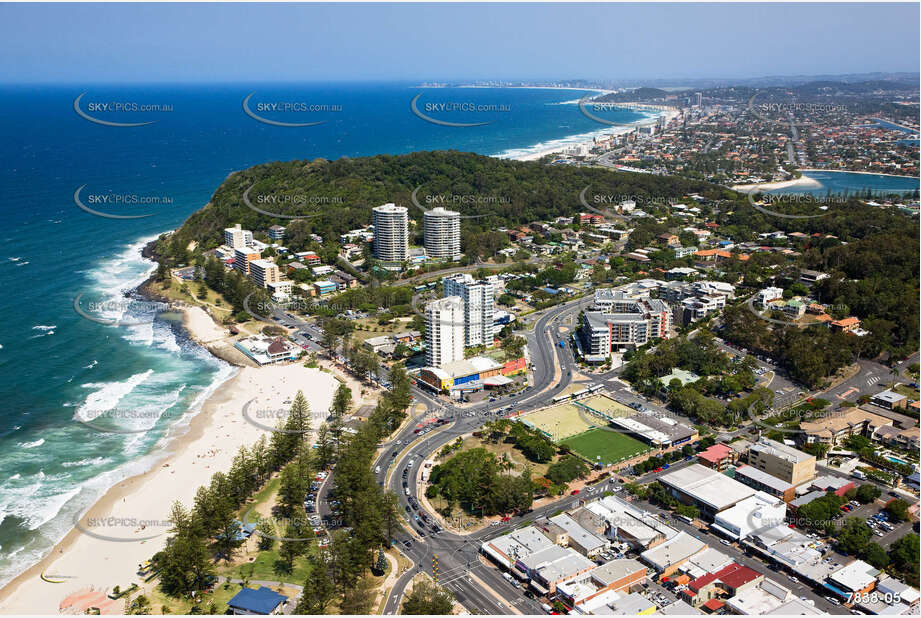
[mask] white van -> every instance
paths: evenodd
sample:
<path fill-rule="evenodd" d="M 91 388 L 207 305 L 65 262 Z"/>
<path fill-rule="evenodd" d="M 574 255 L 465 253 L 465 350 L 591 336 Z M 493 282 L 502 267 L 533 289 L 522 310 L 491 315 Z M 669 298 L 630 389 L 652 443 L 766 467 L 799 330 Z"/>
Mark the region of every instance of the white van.
<path fill-rule="evenodd" d="M 404 493 L 407 497 L 408 496 L 410 495 L 410 491 L 408 487 L 405 487 L 404 489 Z"/>

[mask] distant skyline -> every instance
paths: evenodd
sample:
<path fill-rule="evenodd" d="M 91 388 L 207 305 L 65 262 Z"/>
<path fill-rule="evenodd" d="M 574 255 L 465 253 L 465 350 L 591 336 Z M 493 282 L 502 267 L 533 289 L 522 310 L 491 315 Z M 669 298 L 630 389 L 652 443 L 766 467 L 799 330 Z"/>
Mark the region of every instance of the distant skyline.
<path fill-rule="evenodd" d="M 366 81 L 606 79 L 617 80 L 725 78 L 890 72 L 919 72 L 919 21 L 921 9 L 917 3 L 893 4 L 381 4 L 23 4 L 0 4 L 0 83 Z"/>

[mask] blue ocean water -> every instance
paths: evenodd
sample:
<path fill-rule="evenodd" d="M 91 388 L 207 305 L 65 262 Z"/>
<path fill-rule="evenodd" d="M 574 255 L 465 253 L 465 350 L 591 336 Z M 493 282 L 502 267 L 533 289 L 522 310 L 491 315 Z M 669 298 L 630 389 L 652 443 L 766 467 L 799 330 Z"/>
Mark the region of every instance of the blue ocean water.
<path fill-rule="evenodd" d="M 180 328 L 143 307 L 128 304 L 122 295 L 144 281 L 153 266 L 139 255 L 144 243 L 175 227 L 206 202 L 228 173 L 265 161 L 393 154 L 432 149 L 451 149 L 514 157 L 609 131 L 581 114 L 574 103 L 585 91 L 526 89 L 419 89 L 407 84 L 347 84 L 339 85 L 257 85 L 116 87 L 104 85 L 46 88 L 0 87 L 0 101 L 7 112 L 0 121 L 0 146 L 3 230 L 0 234 L 0 284 L 7 300 L 0 308 L 0 454 L 0 586 L 41 557 L 72 527 L 75 516 L 119 480 L 147 469 L 162 450 L 160 440 L 179 433 L 209 393 L 235 372 L 187 340 Z M 120 326 L 89 321 L 74 310 L 74 298 L 105 304 L 97 315 L 137 325 Z M 93 216 L 75 206 L 74 194 L 81 186 L 80 200 L 95 209 L 118 214 L 153 214 L 148 218 L 119 220 Z M 250 109 L 268 120 L 291 123 L 323 122 L 309 127 L 284 127 L 259 122 L 244 113 L 242 103 L 251 92 Z M 459 123 L 491 122 L 477 127 L 445 126 L 425 121 L 410 111 L 410 101 L 421 92 L 416 108 L 436 120 Z M 158 197 L 157 204 L 98 204 L 100 196 Z M 93 123 L 77 114 L 73 101 L 82 94 L 79 110 L 104 122 L 135 123 L 156 121 L 143 126 L 119 127 Z M 636 112 L 612 112 L 612 120 L 629 123 L 646 117 Z M 100 432 L 78 421 L 94 421 L 129 433 Z M 319 111 L 299 111 L 304 104 L 327 106 Z M 488 108 L 466 112 L 469 103 Z M 464 109 L 447 111 L 440 103 Z M 134 109 L 157 104 L 160 109 Z"/>

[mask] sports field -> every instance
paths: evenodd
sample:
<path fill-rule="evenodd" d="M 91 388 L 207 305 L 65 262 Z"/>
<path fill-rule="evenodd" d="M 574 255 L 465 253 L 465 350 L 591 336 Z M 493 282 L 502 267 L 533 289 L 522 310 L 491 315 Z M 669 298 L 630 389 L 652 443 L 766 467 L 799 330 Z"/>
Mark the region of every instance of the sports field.
<path fill-rule="evenodd" d="M 593 429 L 576 436 L 563 440 L 562 443 L 568 445 L 576 453 L 593 462 L 599 462 L 604 464 L 613 463 L 633 456 L 649 449 L 647 445 L 624 434 L 604 429 Z"/>
<path fill-rule="evenodd" d="M 592 415 L 569 402 L 565 402 L 542 409 L 520 417 L 522 421 L 548 434 L 555 443 L 567 438 L 581 434 L 603 423 L 601 419 L 594 424 Z"/>
<path fill-rule="evenodd" d="M 635 415 L 636 411 L 625 405 L 605 395 L 593 395 L 578 402 L 587 407 L 602 413 L 610 417 L 619 418 L 627 417 Z"/>

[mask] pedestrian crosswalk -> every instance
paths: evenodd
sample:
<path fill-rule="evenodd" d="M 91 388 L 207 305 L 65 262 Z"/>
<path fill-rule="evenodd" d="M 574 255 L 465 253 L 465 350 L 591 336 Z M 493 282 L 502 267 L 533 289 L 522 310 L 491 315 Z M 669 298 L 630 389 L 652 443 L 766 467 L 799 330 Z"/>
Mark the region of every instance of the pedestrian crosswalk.
<path fill-rule="evenodd" d="M 880 376 L 870 376 L 867 380 L 866 382 L 868 386 L 871 386 L 875 384 L 881 380 Z"/>

